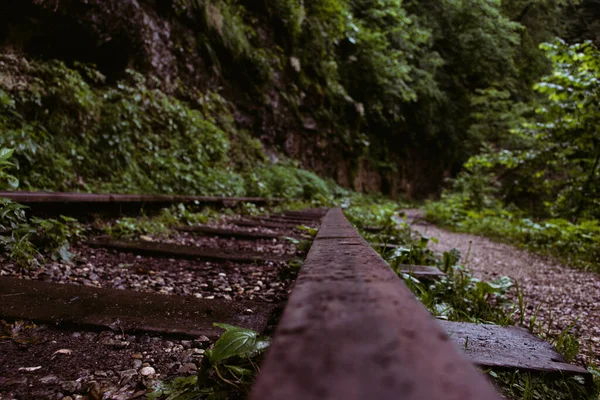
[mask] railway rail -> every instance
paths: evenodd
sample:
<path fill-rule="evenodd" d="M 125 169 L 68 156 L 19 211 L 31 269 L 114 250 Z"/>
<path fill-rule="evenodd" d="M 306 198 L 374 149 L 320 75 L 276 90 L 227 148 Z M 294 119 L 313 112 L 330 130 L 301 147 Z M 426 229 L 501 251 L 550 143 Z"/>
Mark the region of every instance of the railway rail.
<path fill-rule="evenodd" d="M 498 399 L 498 394 L 487 379 L 457 347 L 444 329 L 412 294 L 397 275 L 349 223 L 340 208 L 291 211 L 265 217 L 226 220 L 226 226 L 179 227 L 182 243 L 93 241 L 79 245 L 76 265 L 55 265 L 44 272 L 3 269 L 0 278 L 0 318 L 9 321 L 27 320 L 46 326 L 0 343 L 0 398 L 53 398 L 91 394 L 91 398 L 136 398 L 146 394 L 142 383 L 150 377 L 195 374 L 205 349 L 223 332 L 212 323 L 220 322 L 260 331 L 274 331 L 274 337 L 249 398 L 254 400 L 273 399 Z M 303 237 L 298 225 L 312 226 L 319 229 L 296 280 L 286 278 L 287 262 L 295 255 L 287 237 Z M 32 202 L 46 200 L 85 207 L 98 202 L 149 202 L 149 198 L 138 196 L 96 197 L 88 195 L 50 197 L 46 194 L 27 198 Z M 407 273 L 421 272 L 432 279 L 442 274 L 429 267 L 406 266 Z M 159 196 L 158 203 L 181 202 L 181 198 Z M 287 301 L 282 317 L 277 321 L 278 308 Z M 221 204 L 232 204 L 240 200 L 220 200 Z M 252 199 L 259 204 L 268 199 Z"/>
<path fill-rule="evenodd" d="M 55 215 L 59 214 L 75 216 L 90 215 L 90 207 L 94 207 L 93 214 L 127 214 L 137 212 L 141 209 L 150 211 L 159 209 L 178 203 L 204 206 L 209 205 L 214 206 L 231 207 L 243 203 L 251 203 L 259 205 L 267 205 L 280 203 L 284 199 L 274 198 L 245 197 L 195 196 L 161 195 L 111 194 L 41 192 L 7 191 L 0 191 L 0 198 L 5 198 L 15 201 L 28 207 L 31 213 L 42 215 Z"/>

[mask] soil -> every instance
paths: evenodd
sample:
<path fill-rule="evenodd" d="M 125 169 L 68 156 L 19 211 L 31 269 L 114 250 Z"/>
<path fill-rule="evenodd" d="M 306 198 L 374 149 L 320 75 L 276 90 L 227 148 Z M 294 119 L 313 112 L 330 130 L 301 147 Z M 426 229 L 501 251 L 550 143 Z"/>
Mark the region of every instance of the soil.
<path fill-rule="evenodd" d="M 526 314 L 523 322 L 527 327 L 532 317 L 537 313 L 536 325 L 540 327 L 542 334 L 548 334 L 551 338 L 555 338 L 572 324 L 574 325 L 569 331 L 579 339 L 580 347 L 580 354 L 575 361 L 588 366 L 591 362 L 600 363 L 600 274 L 574 269 L 550 257 L 539 255 L 479 236 L 468 234 L 450 232 L 425 222 L 419 210 L 405 210 L 409 221 L 414 221 L 413 228 L 438 240 L 437 244 L 430 241 L 430 247 L 435 251 L 441 253 L 454 247 L 460 250 L 464 261 L 468 253 L 467 267 L 472 270 L 476 277 L 483 280 L 492 280 L 502 276 L 508 276 L 518 284 L 523 293 Z M 514 288 L 507 295 L 516 304 L 518 300 Z M 518 320 L 519 316 L 518 311 L 514 316 Z"/>
<path fill-rule="evenodd" d="M 113 332 L 70 332 L 57 330 L 46 326 L 26 328 L 10 339 L 0 341 L 0 399 L 70 399 L 104 399 L 125 400 L 143 396 L 154 379 L 167 379 L 171 377 L 193 375 L 199 367 L 206 347 L 211 344 L 207 337 L 196 340 L 170 340 L 144 335 L 124 335 Z"/>

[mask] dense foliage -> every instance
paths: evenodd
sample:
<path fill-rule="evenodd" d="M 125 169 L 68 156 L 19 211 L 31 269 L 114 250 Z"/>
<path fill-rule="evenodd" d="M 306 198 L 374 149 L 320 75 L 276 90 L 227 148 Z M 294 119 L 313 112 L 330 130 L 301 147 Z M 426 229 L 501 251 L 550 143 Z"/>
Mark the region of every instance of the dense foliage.
<path fill-rule="evenodd" d="M 473 124 L 470 108 L 472 99 L 481 91 L 493 87 L 513 87 L 517 93 L 516 80 L 524 73 L 517 64 L 522 26 L 504 13 L 501 4 L 495 1 L 438 2 L 416 1 L 329 0 L 324 2 L 306 1 L 303 7 L 293 0 L 275 2 L 270 8 L 282 10 L 272 15 L 281 15 L 296 6 L 295 17 L 300 19 L 300 31 L 286 44 L 301 66 L 298 81 L 302 88 L 312 88 L 322 95 L 317 101 L 323 106 L 320 117 L 335 127 L 335 134 L 342 136 L 347 144 L 364 149 L 366 155 L 382 168 L 399 168 L 393 157 L 402 156 L 415 161 L 422 157 L 429 162 L 428 152 L 438 156 L 444 168 L 456 166 L 472 151 L 478 148 L 478 138 L 469 127 Z"/>
<path fill-rule="evenodd" d="M 244 93 L 237 96 L 214 85 L 189 88 L 177 81 L 167 83 L 124 70 L 118 83 L 106 79 L 95 69 L 73 62 L 74 54 L 67 62 L 28 60 L 4 56 L 0 65 L 0 145 L 16 149 L 19 173 L 26 188 L 101 190 L 218 194 L 266 193 L 257 180 L 277 181 L 283 169 L 246 175 L 249 166 L 266 162 L 260 145 L 241 129 L 233 116 L 238 105 L 269 108 L 277 121 L 262 120 L 284 131 L 295 128 L 308 116 L 329 148 L 357 159 L 354 165 L 366 160 L 389 180 L 386 191 L 403 179 L 404 190 L 435 191 L 441 175 L 456 171 L 490 133 L 486 112 L 533 98 L 531 86 L 549 66 L 536 46 L 560 32 L 561 3 L 483 0 L 454 1 L 346 0 L 305 1 L 175 0 L 165 2 L 168 15 L 194 32 L 194 39 L 177 41 L 184 58 L 199 55 L 206 68 L 206 82 L 219 82 Z M 292 177 L 298 183 L 292 193 L 304 192 L 305 174 Z M 429 169 L 429 181 L 410 172 Z M 323 192 L 318 186 L 309 191 Z"/>
<path fill-rule="evenodd" d="M 103 75 L 85 66 L 70 68 L 61 62 L 30 62 L 12 57 L 3 57 L 4 70 L 14 72 L 13 79 L 0 83 L 0 145 L 15 149 L 15 174 L 24 189 L 76 190 L 151 193 L 171 193 L 217 195 L 251 195 L 301 198 L 327 195 L 329 184 L 310 172 L 301 170 L 289 163 L 273 166 L 267 164 L 260 142 L 234 127 L 228 105 L 219 95 L 211 94 L 198 98 L 195 107 L 163 92 L 153 85 L 152 81 L 131 70 L 128 78 L 114 87 L 102 86 Z"/>
<path fill-rule="evenodd" d="M 591 42 L 570 45 L 560 40 L 542 46 L 552 62 L 553 71 L 534 87 L 543 97 L 537 102 L 534 114 L 526 115 L 519 121 L 513 117 L 511 126 L 501 126 L 510 130 L 496 132 L 496 141 L 485 147 L 482 153 L 471 158 L 465 165 L 465 169 L 454 181 L 452 190 L 445 193 L 442 202 L 428 205 L 428 214 L 431 219 L 453 226 L 459 230 L 484 234 L 513 241 L 533 249 L 553 254 L 573 263 L 596 269 L 600 268 L 600 226 L 597 221 L 600 216 L 600 146 L 598 97 L 600 93 L 600 53 Z M 532 220 L 529 216 L 533 216 L 543 221 Z M 503 111 L 510 116 L 515 111 Z"/>
<path fill-rule="evenodd" d="M 79 224 L 74 219 L 62 216 L 58 219 L 44 219 L 33 217 L 28 220 L 26 216 L 26 207 L 5 198 L 0 198 L 0 252 L 5 253 L 21 267 L 25 268 L 37 266 L 45 256 L 69 262 L 72 255 L 69 251 L 69 240 L 78 236 L 80 232 Z M 20 186 L 17 178 L 5 171 L 15 165 L 10 160 L 14 150 L 0 149 L 0 190 L 11 189 L 16 189 Z"/>

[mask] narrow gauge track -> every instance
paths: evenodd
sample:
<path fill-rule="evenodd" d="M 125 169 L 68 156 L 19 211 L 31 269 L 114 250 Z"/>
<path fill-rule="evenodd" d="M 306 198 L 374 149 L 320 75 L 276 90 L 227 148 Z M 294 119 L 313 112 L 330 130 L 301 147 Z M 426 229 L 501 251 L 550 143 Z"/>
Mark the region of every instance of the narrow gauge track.
<path fill-rule="evenodd" d="M 219 259 L 201 254 L 163 254 L 168 244 L 156 244 L 157 251 L 143 257 L 129 246 L 96 249 L 83 244 L 78 250 L 79 264 L 72 267 L 55 265 L 48 269 L 24 273 L 2 266 L 0 282 L 0 318 L 11 321 L 28 320 L 45 326 L 17 331 L 11 339 L 0 342 L 0 398 L 62 398 L 66 396 L 89 395 L 93 398 L 127 399 L 144 396 L 144 382 L 154 377 L 194 374 L 204 351 L 221 332 L 211 323 L 222 322 L 268 332 L 275 308 L 290 297 L 251 395 L 251 399 L 396 399 L 495 399 L 499 397 L 481 373 L 460 353 L 443 330 L 384 261 L 351 226 L 339 209 L 297 211 L 246 220 L 226 220 L 227 227 L 204 227 L 181 230 L 177 249 L 194 247 L 213 253 L 226 249 Z M 287 266 L 281 261 L 269 261 L 269 257 L 290 254 L 291 246 L 274 235 L 299 237 L 298 222 L 320 228 L 295 284 L 281 276 Z M 258 247 L 266 257 L 256 256 Z M 149 242 L 142 254 L 154 245 Z M 252 252 L 252 258 L 239 257 Z"/>

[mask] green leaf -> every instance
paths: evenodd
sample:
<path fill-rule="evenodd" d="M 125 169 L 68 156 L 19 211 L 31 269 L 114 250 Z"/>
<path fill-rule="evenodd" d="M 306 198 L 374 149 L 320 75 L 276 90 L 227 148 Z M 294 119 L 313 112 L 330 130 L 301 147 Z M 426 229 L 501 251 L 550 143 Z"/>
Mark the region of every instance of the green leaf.
<path fill-rule="evenodd" d="M 11 175 L 9 175 L 5 178 L 7 178 L 9 187 L 15 190 L 18 189 L 19 185 L 19 180 L 15 177 Z"/>
<path fill-rule="evenodd" d="M 292 243 L 292 244 L 296 244 L 296 245 L 300 243 L 301 242 L 297 239 L 292 237 L 284 236 L 285 237 L 281 237 L 284 239 Z"/>
<path fill-rule="evenodd" d="M 250 376 L 254 375 L 254 371 L 253 371 L 249 369 L 237 366 L 231 365 L 225 365 L 225 369 L 226 367 L 231 373 L 237 377 Z"/>
<path fill-rule="evenodd" d="M 0 161 L 8 161 L 12 156 L 14 152 L 14 149 L 11 149 L 4 148 L 0 149 Z"/>
<path fill-rule="evenodd" d="M 73 256 L 73 255 L 69 250 L 70 247 L 68 242 L 64 242 L 58 249 L 57 252 L 63 262 L 70 262 Z"/>
<path fill-rule="evenodd" d="M 314 237 L 317 235 L 318 231 L 318 229 L 313 228 L 303 225 L 298 225 L 300 226 L 296 226 L 296 229 L 307 232 L 309 234 Z"/>
<path fill-rule="evenodd" d="M 256 355 L 263 351 L 271 344 L 269 338 L 260 337 L 258 333 L 252 330 L 221 323 L 213 323 L 214 326 L 222 328 L 226 330 L 216 342 L 214 348 L 206 352 L 206 354 L 211 362 L 213 364 L 231 357 L 251 357 Z"/>

